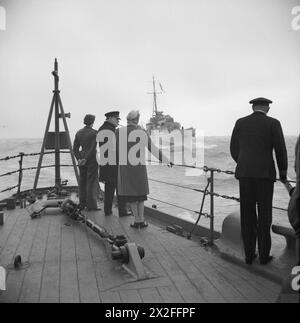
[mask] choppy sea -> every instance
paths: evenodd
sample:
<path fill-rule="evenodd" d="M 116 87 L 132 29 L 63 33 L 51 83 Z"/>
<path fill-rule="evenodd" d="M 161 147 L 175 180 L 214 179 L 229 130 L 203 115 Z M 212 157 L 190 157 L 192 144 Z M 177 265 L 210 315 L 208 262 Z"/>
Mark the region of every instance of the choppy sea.
<path fill-rule="evenodd" d="M 186 171 L 183 167 L 176 167 L 170 168 L 160 165 L 148 165 L 148 173 L 150 188 L 150 193 L 147 205 L 162 211 L 193 222 L 197 219 L 198 215 L 193 211 L 199 211 L 203 194 L 190 189 L 204 189 L 206 185 L 207 181 L 205 174 L 193 176 L 187 176 Z M 210 167 L 233 171 L 235 167 L 235 163 L 230 156 L 229 147 L 230 137 L 205 137 L 204 144 L 204 164 Z M 21 152 L 28 153 L 36 153 L 40 151 L 42 139 L 0 139 L 0 159 L 7 156 L 16 155 Z M 221 173 L 217 173 L 215 177 L 215 192 L 223 195 L 239 197 L 238 184 L 234 176 Z M 232 200 L 215 197 L 215 230 L 221 230 L 221 226 L 224 219 L 229 213 L 233 212 L 239 208 L 239 204 Z M 274 206 L 282 208 L 287 208 L 289 199 L 288 193 L 281 183 L 276 183 L 274 197 Z M 297 136 L 288 136 L 286 139 L 289 161 L 289 169 L 288 173 L 290 178 L 295 179 L 294 165 L 295 159 L 294 152 Z M 54 168 L 47 168 L 41 170 L 39 186 L 49 186 L 54 185 Z M 12 171 L 17 170 L 19 166 L 18 159 L 12 159 L 7 161 L 0 161 L 0 175 Z M 18 174 L 14 174 L 9 176 L 0 177 L 0 191 L 17 184 L 18 178 Z M 22 186 L 23 190 L 32 188 L 35 174 L 35 170 L 29 170 L 24 172 Z M 63 167 L 61 176 L 63 180 L 67 179 L 69 185 L 76 185 L 75 177 L 71 167 Z M 274 223 L 286 224 L 288 221 L 286 212 L 282 211 L 274 210 Z M 37 166 L 38 157 L 25 157 L 23 167 L 27 168 Z M 45 155 L 43 165 L 50 165 L 54 163 L 54 155 Z M 63 154 L 61 158 L 61 164 L 71 164 L 71 160 L 68 154 Z M 209 198 L 207 196 L 203 212 L 210 213 L 210 207 Z M 0 200 L 6 198 L 15 191 L 0 193 Z M 170 183 L 177 185 L 187 187 L 182 188 L 152 181 L 157 180 Z M 201 218 L 200 224 L 207 227 L 209 226 L 209 220 L 205 218 Z"/>

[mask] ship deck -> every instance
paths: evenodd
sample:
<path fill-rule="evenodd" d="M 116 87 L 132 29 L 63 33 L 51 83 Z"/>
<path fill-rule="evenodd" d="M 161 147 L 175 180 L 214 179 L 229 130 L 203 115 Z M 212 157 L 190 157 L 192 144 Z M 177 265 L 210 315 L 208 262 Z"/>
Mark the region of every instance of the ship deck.
<path fill-rule="evenodd" d="M 111 247 L 98 236 L 83 224 L 72 220 L 63 214 L 55 215 L 45 215 L 40 218 L 32 220 L 25 209 L 18 209 L 11 211 L 5 211 L 6 217 L 4 225 L 0 227 L 0 266 L 7 267 L 7 290 L 0 293 L 0 302 L 28 302 L 83 303 L 87 302 L 108 303 L 182 303 L 215 302 L 275 302 L 280 290 L 279 285 L 234 264 L 230 263 L 204 248 L 196 241 L 188 240 L 167 231 L 163 228 L 150 223 L 148 228 L 139 230 L 131 228 L 132 217 L 120 218 L 116 215 L 105 217 L 102 211 L 88 212 L 88 217 L 115 235 L 124 234 L 129 240 L 144 247 L 146 255 L 142 261 L 151 278 L 137 282 L 124 270 L 119 262 L 111 259 Z M 15 255 L 21 255 L 23 262 L 28 261 L 28 267 L 20 270 L 14 270 L 12 264 Z"/>

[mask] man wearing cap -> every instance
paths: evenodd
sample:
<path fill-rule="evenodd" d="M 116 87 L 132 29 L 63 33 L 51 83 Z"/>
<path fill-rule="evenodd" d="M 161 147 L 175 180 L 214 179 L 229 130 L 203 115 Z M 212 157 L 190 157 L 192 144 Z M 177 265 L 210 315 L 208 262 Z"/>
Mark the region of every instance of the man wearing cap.
<path fill-rule="evenodd" d="M 97 204 L 97 200 L 99 192 L 98 165 L 96 158 L 96 139 L 97 131 L 93 129 L 93 125 L 95 120 L 95 116 L 89 114 L 85 116 L 84 121 L 85 127 L 78 131 L 76 134 L 73 147 L 75 157 L 77 159 L 80 172 L 80 180 L 79 195 L 80 203 L 83 208 L 86 207 L 90 210 L 100 210 Z"/>
<path fill-rule="evenodd" d="M 99 180 L 105 183 L 104 211 L 106 216 L 112 215 L 112 209 L 114 194 L 117 188 L 118 168 L 116 164 L 114 165 L 107 164 L 105 165 L 100 165 L 100 176 Z M 112 131 L 114 135 L 119 124 L 120 117 L 119 116 L 119 111 L 113 111 L 105 114 L 106 119 L 102 126 L 99 128 L 98 133 L 102 131 L 108 131 L 106 130 Z M 129 215 L 126 209 L 126 206 L 122 199 L 117 194 L 118 202 L 118 209 L 120 217 L 124 216 Z M 99 141 L 99 145 L 100 151 L 103 145 L 108 142 L 108 138 L 105 138 L 103 142 Z M 103 153 L 106 159 L 108 155 L 107 151 Z M 114 150 L 115 155 L 117 150 Z"/>
<path fill-rule="evenodd" d="M 266 116 L 270 109 L 268 105 L 273 102 L 264 98 L 258 98 L 250 101 L 254 112 L 249 116 L 239 119 L 236 123 L 231 138 L 230 149 L 232 157 L 237 164 L 236 171 L 236 177 L 239 181 L 240 191 L 241 231 L 244 244 L 245 256 L 245 260 L 247 264 L 251 264 L 256 257 L 256 240 L 258 240 L 258 247 L 260 263 L 264 265 L 268 264 L 273 258 L 270 254 L 271 246 L 271 236 L 270 232 L 272 221 L 272 208 L 274 185 L 276 178 L 276 173 L 275 164 L 273 158 L 273 150 L 275 153 L 281 181 L 286 181 L 288 167 L 286 146 L 280 122 L 273 118 Z"/>

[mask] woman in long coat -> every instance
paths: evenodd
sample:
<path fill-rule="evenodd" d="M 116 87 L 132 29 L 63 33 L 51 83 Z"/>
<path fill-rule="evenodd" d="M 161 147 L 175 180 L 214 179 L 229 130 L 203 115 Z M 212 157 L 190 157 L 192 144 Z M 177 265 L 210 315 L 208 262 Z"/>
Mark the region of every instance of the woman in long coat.
<path fill-rule="evenodd" d="M 139 121 L 140 115 L 138 110 L 132 110 L 127 116 L 127 127 L 118 128 L 116 135 L 117 145 L 118 171 L 118 194 L 129 204 L 136 221 L 131 226 L 135 228 L 142 228 L 148 225 L 144 220 L 144 202 L 147 198 L 149 191 L 148 179 L 145 158 L 145 147 L 158 159 L 162 162 L 172 167 L 172 164 L 153 143 L 147 133 L 138 125 Z"/>

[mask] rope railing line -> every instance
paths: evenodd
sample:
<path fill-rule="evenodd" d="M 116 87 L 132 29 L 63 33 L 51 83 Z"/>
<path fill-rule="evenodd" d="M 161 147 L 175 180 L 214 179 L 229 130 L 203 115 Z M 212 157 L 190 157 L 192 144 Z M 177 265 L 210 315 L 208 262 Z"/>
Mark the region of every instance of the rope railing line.
<path fill-rule="evenodd" d="M 163 181 L 155 179 L 149 178 L 150 181 L 156 182 L 172 186 L 181 188 L 194 191 L 198 192 L 203 193 L 209 194 L 209 192 L 206 192 L 203 190 L 192 188 L 185 186 L 177 184 L 171 183 L 170 183 Z"/>
<path fill-rule="evenodd" d="M 279 210 L 287 212 L 289 210 L 287 209 L 281 208 L 276 206 L 272 206 L 273 209 Z"/>
<path fill-rule="evenodd" d="M 15 170 L 17 171 L 8 172 L 0 175 L 0 177 L 2 177 L 12 175 L 16 173 L 19 173 L 20 170 Z"/>
<path fill-rule="evenodd" d="M 19 170 L 15 170 L 17 171 L 8 172 L 0 175 L 0 177 L 2 177 L 12 175 L 16 173 L 18 173 L 21 171 Z M 36 170 L 38 168 L 36 167 L 29 167 L 27 168 L 22 168 L 22 171 L 32 170 Z M 55 164 L 51 165 L 42 166 L 39 168 L 48 168 L 55 167 Z M 73 167 L 73 165 L 69 165 L 68 165 L 63 164 L 59 166 L 63 167 Z"/>
<path fill-rule="evenodd" d="M 186 165 L 177 164 L 173 164 L 173 166 L 177 167 L 181 167 L 197 169 L 202 170 L 205 172 L 213 171 L 214 172 L 218 173 L 222 173 L 235 176 L 235 172 L 233 171 L 228 170 L 224 170 L 217 168 L 205 166 L 201 167 Z M 147 162 L 151 163 L 152 162 L 159 164 L 163 164 L 162 162 L 158 161 L 151 160 L 147 160 Z M 286 182 L 296 184 L 296 181 L 294 180 L 286 180 Z M 281 179 L 277 178 L 276 181 L 281 181 Z"/>
<path fill-rule="evenodd" d="M 200 212 L 187 208 L 171 203 L 157 199 L 150 196 L 148 196 L 149 199 L 165 204 L 181 209 L 194 213 L 199 215 L 200 213 Z M 207 213 L 201 213 L 201 215 L 208 218 L 209 216 L 209 214 Z"/>
<path fill-rule="evenodd" d="M 240 198 L 238 198 L 234 196 L 223 195 L 218 193 L 213 193 L 208 191 L 197 189 L 195 189 L 180 185 L 166 182 L 163 181 L 150 178 L 148 179 L 151 181 L 152 181 L 164 184 L 171 186 L 177 187 L 185 189 L 191 190 L 202 193 L 208 195 L 216 197 L 225 199 L 230 200 L 237 201 L 235 202 L 240 203 Z M 289 211 L 286 209 L 275 206 L 273 206 L 273 209 L 275 209 L 283 211 Z"/>
<path fill-rule="evenodd" d="M 149 178 L 149 180 L 159 183 L 181 188 L 186 189 L 208 195 L 225 199 L 229 200 L 233 200 L 239 203 L 240 199 L 236 197 L 224 195 L 199 189 L 189 187 L 177 184 L 167 182 L 155 179 Z M 173 166 L 197 169 L 202 170 L 206 173 L 208 172 L 215 173 L 213 172 L 219 173 L 223 173 L 229 175 L 235 175 L 235 172 L 227 170 L 223 170 L 218 168 L 214 168 L 205 166 L 201 167 L 185 165 L 175 164 Z M 16 158 L 21 158 L 31 156 L 37 156 L 41 153 L 31 153 L 27 154 L 23 153 L 19 153 L 18 155 L 13 156 L 9 156 L 0 159 L 0 161 L 5 161 Z M 36 170 L 38 167 L 28 167 L 26 168 L 22 168 L 18 170 L 5 173 L 0 175 L 2 177 L 12 175 L 23 171 L 32 170 Z M 51 165 L 41 166 L 41 168 L 50 168 L 55 167 L 55 164 Z M 159 161 L 149 160 L 146 162 L 162 164 L 163 163 Z M 282 208 L 274 206 L 273 208 L 278 210 L 287 211 L 287 209 Z M 7 189 L 1 192 L 2 193 L 12 189 L 19 186 L 18 185 Z M 62 167 L 73 167 L 73 165 L 59 165 Z M 196 211 L 183 208 L 189 211 L 199 214 L 200 213 Z M 48 151 L 50 152 L 45 152 L 45 154 L 52 154 L 56 151 Z M 296 181 L 288 180 L 286 182 L 292 183 L 296 183 Z M 61 151 L 61 153 L 69 153 L 69 151 Z M 278 178 L 277 181 L 281 181 Z M 179 207 L 174 205 L 172 206 Z"/>
<path fill-rule="evenodd" d="M 4 158 L 0 158 L 0 161 L 6 161 L 12 159 L 18 158 L 22 156 L 24 157 L 37 156 L 41 154 L 40 152 L 38 153 L 19 153 L 18 155 L 3 157 Z M 49 154 L 53 154 L 56 152 L 54 151 L 50 151 L 48 152 L 44 152 L 45 155 Z M 69 153 L 69 151 L 60 151 L 60 153 Z"/>
<path fill-rule="evenodd" d="M 42 166 L 40 167 L 41 169 L 44 168 L 48 168 L 55 167 L 55 164 L 51 165 Z M 28 168 L 24 168 L 21 170 L 36 170 L 38 167 L 29 167 Z M 64 167 L 73 167 L 73 165 L 70 165 L 62 164 L 59 166 Z"/>
<path fill-rule="evenodd" d="M 18 187 L 20 185 L 15 185 L 15 186 L 7 188 L 7 189 L 0 191 L 0 193 L 3 193 L 14 189 Z"/>
<path fill-rule="evenodd" d="M 207 168 L 206 166 L 202 167 L 193 166 L 189 165 L 173 164 L 173 166 L 180 167 L 189 168 L 202 170 L 206 170 Z M 147 160 L 148 163 L 165 164 L 163 162 L 159 161 L 151 160 Z"/>
<path fill-rule="evenodd" d="M 235 175 L 234 171 L 227 170 L 223 170 L 219 168 L 210 167 L 206 166 L 200 167 L 195 166 L 178 164 L 175 164 L 172 166 L 179 167 L 189 168 L 202 170 L 206 172 L 212 171 L 218 173 L 223 173 L 229 175 Z M 0 161 L 5 161 L 23 156 L 23 157 L 36 156 L 40 155 L 40 153 L 20 153 L 20 154 L 12 156 L 8 156 L 3 158 L 0 158 Z M 153 160 L 147 160 L 147 162 L 152 163 L 162 164 L 162 162 Z M 292 180 L 288 180 L 285 182 L 296 184 L 296 181 Z M 54 154 L 55 152 L 56 151 L 52 151 L 48 152 L 44 152 L 44 154 Z M 62 151 L 59 153 L 69 153 L 69 151 Z M 281 181 L 280 179 L 276 179 L 276 181 Z"/>

